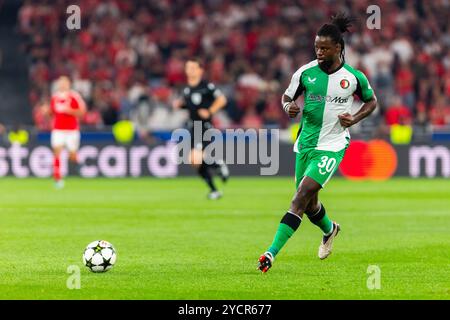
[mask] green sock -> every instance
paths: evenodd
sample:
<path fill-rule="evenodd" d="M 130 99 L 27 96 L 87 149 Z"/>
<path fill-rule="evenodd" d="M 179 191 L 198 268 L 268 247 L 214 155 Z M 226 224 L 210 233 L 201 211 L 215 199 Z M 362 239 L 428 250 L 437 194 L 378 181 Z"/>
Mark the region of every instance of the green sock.
<path fill-rule="evenodd" d="M 298 228 L 301 222 L 301 218 L 298 216 L 288 211 L 283 217 L 279 225 L 278 229 L 276 233 L 273 241 L 270 247 L 267 251 L 271 253 L 274 258 Z"/>
<path fill-rule="evenodd" d="M 311 222 L 317 226 L 322 230 L 325 235 L 329 235 L 331 232 L 333 228 L 333 223 L 326 213 L 326 211 L 323 205 L 321 203 L 321 207 L 320 210 L 315 213 L 311 214 L 310 213 L 306 213 Z"/>
<path fill-rule="evenodd" d="M 332 222 L 326 214 L 325 214 L 323 218 L 315 223 L 314 224 L 318 226 L 323 232 L 325 235 L 329 235 L 331 232 L 333 228 L 333 224 Z"/>

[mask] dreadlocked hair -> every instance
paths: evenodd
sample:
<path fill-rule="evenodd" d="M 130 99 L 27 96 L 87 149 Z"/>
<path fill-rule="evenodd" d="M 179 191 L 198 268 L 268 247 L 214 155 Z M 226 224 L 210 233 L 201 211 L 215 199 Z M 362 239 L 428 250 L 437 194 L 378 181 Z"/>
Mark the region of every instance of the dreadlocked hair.
<path fill-rule="evenodd" d="M 324 24 L 318 31 L 316 35 L 321 36 L 330 37 L 335 43 L 339 43 L 341 46 L 341 51 L 340 56 L 343 61 L 345 61 L 345 45 L 344 40 L 342 34 L 349 31 L 349 28 L 355 20 L 355 19 L 347 16 L 343 13 L 338 13 L 332 17 L 331 23 Z"/>

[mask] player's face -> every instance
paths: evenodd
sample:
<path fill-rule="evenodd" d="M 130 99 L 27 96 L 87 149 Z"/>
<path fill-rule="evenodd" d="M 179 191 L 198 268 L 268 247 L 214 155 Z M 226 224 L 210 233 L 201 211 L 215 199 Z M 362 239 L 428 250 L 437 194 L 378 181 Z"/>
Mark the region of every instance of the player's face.
<path fill-rule="evenodd" d="M 70 80 L 68 78 L 64 77 L 63 77 L 59 79 L 57 85 L 57 90 L 61 92 L 66 92 L 70 90 L 71 84 Z"/>
<path fill-rule="evenodd" d="M 330 37 L 316 36 L 315 41 L 315 51 L 318 62 L 321 65 L 327 65 L 331 66 L 332 63 L 339 57 L 340 49 L 340 44 L 336 44 Z"/>
<path fill-rule="evenodd" d="M 185 69 L 186 75 L 188 78 L 189 79 L 199 79 L 201 78 L 203 74 L 203 70 L 199 64 L 197 62 L 193 61 L 188 61 L 185 66 Z"/>

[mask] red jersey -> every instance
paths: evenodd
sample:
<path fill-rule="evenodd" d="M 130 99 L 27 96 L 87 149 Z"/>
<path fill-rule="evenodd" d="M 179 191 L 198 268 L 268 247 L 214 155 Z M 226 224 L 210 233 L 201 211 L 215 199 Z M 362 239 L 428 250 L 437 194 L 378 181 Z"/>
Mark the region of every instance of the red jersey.
<path fill-rule="evenodd" d="M 53 129 L 60 130 L 79 130 L 79 119 L 75 116 L 64 113 L 63 110 L 67 108 L 75 109 L 85 109 L 85 104 L 81 96 L 76 92 L 71 90 L 71 91 L 63 93 L 56 93 L 51 97 L 50 107 L 54 116 L 53 123 Z"/>

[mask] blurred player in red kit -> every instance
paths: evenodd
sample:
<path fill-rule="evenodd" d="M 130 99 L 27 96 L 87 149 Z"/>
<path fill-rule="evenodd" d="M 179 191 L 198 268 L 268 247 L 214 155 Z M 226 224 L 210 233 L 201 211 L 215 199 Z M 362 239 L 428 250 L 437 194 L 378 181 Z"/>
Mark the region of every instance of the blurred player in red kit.
<path fill-rule="evenodd" d="M 62 188 L 64 185 L 61 172 L 61 163 L 60 158 L 62 150 L 65 148 L 69 151 L 69 159 L 73 164 L 77 164 L 77 153 L 80 143 L 79 119 L 86 113 L 86 106 L 81 96 L 76 92 L 71 89 L 71 81 L 67 76 L 62 76 L 56 80 L 56 89 L 51 99 L 50 105 L 51 111 L 54 117 L 51 135 L 51 145 L 54 153 L 53 172 L 56 188 Z"/>

